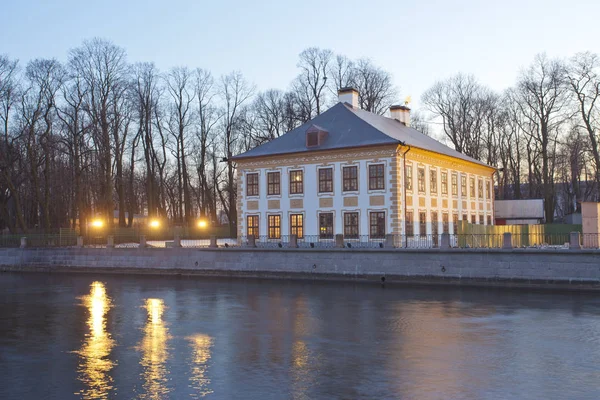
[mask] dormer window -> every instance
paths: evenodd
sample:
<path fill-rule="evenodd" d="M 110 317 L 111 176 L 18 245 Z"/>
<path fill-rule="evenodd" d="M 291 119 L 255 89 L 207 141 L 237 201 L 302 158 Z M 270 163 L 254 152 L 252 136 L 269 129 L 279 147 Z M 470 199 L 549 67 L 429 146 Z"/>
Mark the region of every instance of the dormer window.
<path fill-rule="evenodd" d="M 311 148 L 321 146 L 324 142 L 327 136 L 328 131 L 323 128 L 313 124 L 307 129 L 306 134 L 306 147 Z"/>

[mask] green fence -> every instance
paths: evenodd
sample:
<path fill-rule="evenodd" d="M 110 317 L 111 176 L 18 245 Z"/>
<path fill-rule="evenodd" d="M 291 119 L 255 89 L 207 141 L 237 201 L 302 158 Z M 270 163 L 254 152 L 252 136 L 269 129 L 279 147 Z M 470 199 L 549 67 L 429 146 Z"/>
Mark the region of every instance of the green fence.
<path fill-rule="evenodd" d="M 582 225 L 576 224 L 556 224 L 534 225 L 480 225 L 468 223 L 467 221 L 459 221 L 458 230 L 458 247 L 502 247 L 503 233 L 512 233 L 512 239 L 513 247 L 561 246 L 569 242 L 569 237 L 571 232 L 582 232 Z"/>

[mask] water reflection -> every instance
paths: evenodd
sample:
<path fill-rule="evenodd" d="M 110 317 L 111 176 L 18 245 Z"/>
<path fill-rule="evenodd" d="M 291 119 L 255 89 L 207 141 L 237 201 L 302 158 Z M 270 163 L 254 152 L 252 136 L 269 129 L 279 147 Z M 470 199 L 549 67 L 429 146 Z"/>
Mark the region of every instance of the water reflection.
<path fill-rule="evenodd" d="M 211 357 L 212 338 L 210 336 L 203 334 L 198 334 L 189 338 L 193 350 L 192 357 L 192 367 L 190 379 L 191 385 L 195 392 L 192 396 L 194 398 L 201 398 L 214 392 L 209 388 L 210 380 L 207 375 L 208 363 Z"/>
<path fill-rule="evenodd" d="M 87 322 L 89 329 L 84 344 L 78 352 L 81 360 L 78 367 L 79 379 L 87 387 L 79 393 L 83 398 L 96 399 L 108 398 L 109 393 L 113 388 L 113 379 L 110 373 L 115 364 L 109 357 L 111 351 L 114 346 L 114 341 L 106 330 L 106 315 L 111 306 L 111 299 L 107 296 L 104 284 L 100 282 L 92 282 L 90 294 L 82 297 L 82 304 L 87 308 L 89 315 Z"/>
<path fill-rule="evenodd" d="M 142 356 L 140 363 L 144 369 L 143 376 L 145 393 L 140 395 L 140 398 L 149 399 L 160 399 L 165 398 L 169 391 L 167 385 L 169 372 L 166 366 L 166 362 L 168 358 L 168 352 L 167 343 L 169 338 L 168 331 L 162 318 L 165 307 L 163 299 L 147 299 L 145 306 L 147 311 L 148 317 L 144 330 L 144 336 L 140 345 Z"/>

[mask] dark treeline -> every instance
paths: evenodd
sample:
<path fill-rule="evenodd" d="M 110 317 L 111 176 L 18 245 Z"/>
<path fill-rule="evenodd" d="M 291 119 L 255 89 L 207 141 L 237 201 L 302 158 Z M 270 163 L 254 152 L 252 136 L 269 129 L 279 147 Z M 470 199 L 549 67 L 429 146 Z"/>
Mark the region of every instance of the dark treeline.
<path fill-rule="evenodd" d="M 598 148 L 598 134 L 600 126 L 600 61 L 596 54 L 580 53 L 567 60 L 550 59 L 543 54 L 536 56 L 532 64 L 521 72 L 514 86 L 501 93 L 496 93 L 482 85 L 472 76 L 459 74 L 449 79 L 435 83 L 423 96 L 423 103 L 441 122 L 446 139 L 458 150 L 470 156 L 503 169 L 499 172 L 497 198 L 506 199 L 541 198 L 545 200 L 546 222 L 552 222 L 557 218 L 578 210 L 578 201 L 600 201 L 600 156 Z"/>
<path fill-rule="evenodd" d="M 53 231 L 59 228 L 84 226 L 92 216 L 104 215 L 112 226 L 114 209 L 118 226 L 132 226 L 134 214 L 155 215 L 181 225 L 191 224 L 198 217 L 206 217 L 215 223 L 228 222 L 233 233 L 236 219 L 236 170 L 230 157 L 279 136 L 323 112 L 337 101 L 337 89 L 349 86 L 358 88 L 360 108 L 383 115 L 399 99 L 391 74 L 366 59 L 352 60 L 324 49 L 308 48 L 298 55 L 298 74 L 286 90 L 272 89 L 260 92 L 237 71 L 216 78 L 205 69 L 180 67 L 160 72 L 153 63 L 128 63 L 124 49 L 108 41 L 95 38 L 70 51 L 65 64 L 53 59 L 34 59 L 25 65 L 0 54 L 0 229 L 12 232 L 38 230 Z M 566 60 L 552 60 L 541 54 L 519 77 L 514 86 L 499 94 L 478 83 L 473 76 L 461 74 L 435 84 L 423 95 L 422 102 L 440 124 L 444 139 L 461 152 L 499 168 L 497 198 L 545 198 L 547 222 L 577 209 L 577 201 L 598 199 L 600 183 L 600 156 L 597 145 L 600 101 L 600 61 L 595 54 L 583 53 Z M 413 112 L 411 125 L 429 135 L 432 130 L 421 114 Z"/>
<path fill-rule="evenodd" d="M 128 63 L 125 50 L 107 40 L 93 39 L 70 51 L 65 64 L 53 59 L 35 59 L 25 65 L 0 54 L 0 229 L 18 233 L 36 230 L 51 232 L 59 228 L 85 226 L 92 217 L 103 215 L 109 225 L 132 226 L 134 214 L 158 216 L 180 225 L 191 224 L 197 217 L 205 217 L 216 223 L 228 221 L 232 233 L 236 220 L 236 193 L 235 164 L 230 161 L 231 156 L 279 136 L 321 113 L 337 101 L 337 89 L 351 85 L 360 91 L 360 104 L 363 109 L 383 114 L 396 99 L 397 93 L 390 74 L 366 59 L 352 60 L 327 50 L 308 48 L 299 55 L 297 76 L 286 91 L 274 89 L 259 92 L 238 71 L 216 78 L 207 70 L 178 67 L 160 72 L 153 63 Z M 117 213 L 116 222 L 112 218 L 115 209 Z"/>

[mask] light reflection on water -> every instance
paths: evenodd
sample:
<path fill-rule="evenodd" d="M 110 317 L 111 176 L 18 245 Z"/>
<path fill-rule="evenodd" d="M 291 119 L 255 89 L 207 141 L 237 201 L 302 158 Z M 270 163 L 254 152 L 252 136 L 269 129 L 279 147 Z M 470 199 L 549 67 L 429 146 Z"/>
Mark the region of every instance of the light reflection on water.
<path fill-rule="evenodd" d="M 80 298 L 83 305 L 87 308 L 89 315 L 87 322 L 89 329 L 82 347 L 78 352 L 80 359 L 78 368 L 80 380 L 86 388 L 80 392 L 81 397 L 87 399 L 103 399 L 108 398 L 110 392 L 113 388 L 113 379 L 110 373 L 115 364 L 109 357 L 115 343 L 106 329 L 106 315 L 111 306 L 111 302 L 106 293 L 105 284 L 96 281 L 91 284 L 90 294 Z"/>
<path fill-rule="evenodd" d="M 211 381 L 207 373 L 208 371 L 208 363 L 211 357 L 212 338 L 205 334 L 198 334 L 188 338 L 188 340 L 192 349 L 192 365 L 190 379 L 191 383 L 190 387 L 195 391 L 190 395 L 194 398 L 198 398 L 206 396 L 214 392 L 210 388 L 210 383 Z"/>
<path fill-rule="evenodd" d="M 148 316 L 144 329 L 144 336 L 139 346 L 142 353 L 140 363 L 143 368 L 143 376 L 144 382 L 143 387 L 145 392 L 141 393 L 139 398 L 146 399 L 164 399 L 169 392 L 169 389 L 167 385 L 169 372 L 166 365 L 166 362 L 169 356 L 167 343 L 169 339 L 168 329 L 162 319 L 165 308 L 163 299 L 150 298 L 146 300 L 145 306 Z"/>
<path fill-rule="evenodd" d="M 159 399 L 202 398 L 229 399 L 443 399 L 600 399 L 600 297 L 594 294 L 545 292 L 532 293 L 491 290 L 462 290 L 447 288 L 386 288 L 357 285 L 269 281 L 132 277 L 102 277 L 102 283 L 87 276 L 0 274 L 0 399 L 44 399 L 89 398 Z"/>

